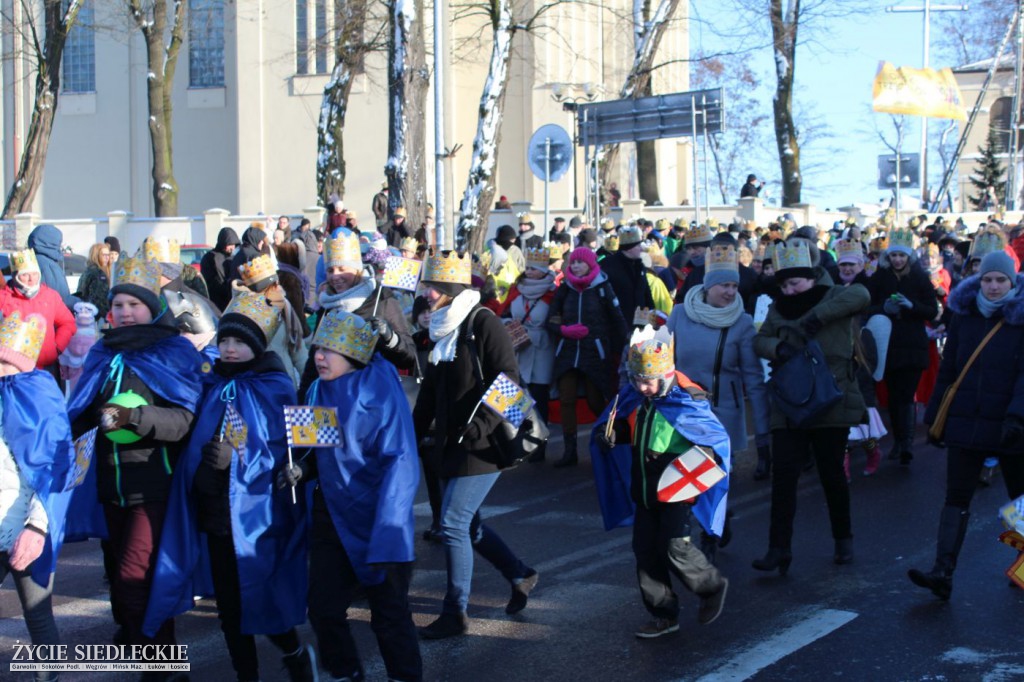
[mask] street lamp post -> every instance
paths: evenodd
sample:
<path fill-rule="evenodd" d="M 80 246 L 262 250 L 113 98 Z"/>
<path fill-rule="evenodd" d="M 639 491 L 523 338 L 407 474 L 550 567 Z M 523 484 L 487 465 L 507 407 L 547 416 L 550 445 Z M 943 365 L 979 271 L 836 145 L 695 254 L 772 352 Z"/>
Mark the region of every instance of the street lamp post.
<path fill-rule="evenodd" d="M 588 82 L 578 86 L 574 84 L 556 84 L 552 86 L 552 99 L 556 102 L 562 104 L 563 111 L 571 112 L 573 120 L 573 155 L 572 159 L 573 169 L 573 209 L 578 208 L 578 183 L 576 163 L 576 147 L 579 143 L 578 134 L 578 119 L 576 114 L 580 104 L 594 101 L 598 95 L 598 88 L 593 84 Z M 573 95 L 577 90 L 581 90 L 582 94 Z"/>

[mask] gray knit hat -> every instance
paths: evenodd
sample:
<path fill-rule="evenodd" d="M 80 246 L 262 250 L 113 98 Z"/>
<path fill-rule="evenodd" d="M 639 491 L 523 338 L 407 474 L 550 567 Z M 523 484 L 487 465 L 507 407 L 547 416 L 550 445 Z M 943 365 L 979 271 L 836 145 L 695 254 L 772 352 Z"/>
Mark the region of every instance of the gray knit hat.
<path fill-rule="evenodd" d="M 996 251 L 988 254 L 982 259 L 980 268 L 977 272 L 981 275 L 995 271 L 1005 274 L 1012 282 L 1016 281 L 1017 270 L 1013 260 L 1005 251 Z"/>

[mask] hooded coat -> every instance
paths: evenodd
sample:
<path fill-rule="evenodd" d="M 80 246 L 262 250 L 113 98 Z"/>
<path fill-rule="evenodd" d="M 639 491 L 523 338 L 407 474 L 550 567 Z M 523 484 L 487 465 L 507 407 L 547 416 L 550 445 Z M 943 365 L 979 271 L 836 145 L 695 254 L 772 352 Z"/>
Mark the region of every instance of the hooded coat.
<path fill-rule="evenodd" d="M 201 261 L 200 270 L 209 292 L 209 298 L 223 311 L 231 299 L 231 281 L 237 277 L 237 272 L 230 269 L 233 256 L 228 254 L 226 250 L 229 245 L 239 246 L 241 243 L 235 230 L 229 226 L 220 230 L 215 248 L 204 255 Z"/>
<path fill-rule="evenodd" d="M 58 228 L 50 224 L 43 224 L 36 227 L 28 237 L 27 244 L 36 254 L 40 269 L 42 282 L 58 293 L 65 305 L 71 308 L 76 301 L 71 296 L 65 276 L 61 246 L 64 237 Z"/>
<path fill-rule="evenodd" d="M 935 319 L 938 314 L 938 303 L 928 275 L 913 256 L 907 271 L 903 276 L 898 277 L 889 264 L 887 255 L 883 254 L 879 261 L 879 268 L 870 278 L 871 304 L 867 311 L 868 315 L 881 314 L 887 315 L 892 320 L 892 329 L 886 361 L 886 370 L 911 369 L 926 369 L 929 361 L 928 351 L 929 343 L 924 323 Z M 885 301 L 897 293 L 905 295 L 913 304 L 912 309 L 901 308 L 897 315 L 888 315 L 884 310 Z"/>
<path fill-rule="evenodd" d="M 230 267 L 230 275 L 231 281 L 242 279 L 238 273 L 238 268 L 242 265 L 264 253 L 259 247 L 259 242 L 267 240 L 267 235 L 262 229 L 250 227 L 243 232 L 240 245 L 235 251 L 231 258 Z"/>
<path fill-rule="evenodd" d="M 989 454 L 1010 453 L 1021 455 L 1020 446 L 1005 448 L 1000 445 L 1003 422 L 1009 415 L 1024 419 L 1024 275 L 1018 274 L 1015 283 L 1016 295 L 987 319 L 979 312 L 976 299 L 980 289 L 980 277 L 976 275 L 966 279 L 949 294 L 948 303 L 953 315 L 947 330 L 947 338 L 934 390 L 924 417 L 925 423 L 931 425 L 934 421 L 945 391 L 958 377 L 971 355 L 991 329 L 1003 318 L 1006 322 L 983 349 L 967 373 L 952 401 L 945 426 L 944 439 L 947 446 L 984 451 Z"/>

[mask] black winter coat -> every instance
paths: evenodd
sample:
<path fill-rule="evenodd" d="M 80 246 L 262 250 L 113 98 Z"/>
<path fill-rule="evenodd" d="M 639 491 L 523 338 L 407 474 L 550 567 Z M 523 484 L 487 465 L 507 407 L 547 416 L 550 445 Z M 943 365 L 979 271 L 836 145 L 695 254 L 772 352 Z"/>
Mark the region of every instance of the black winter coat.
<path fill-rule="evenodd" d="M 984 348 L 968 372 L 952 402 L 946 422 L 944 440 L 948 446 L 978 450 L 991 454 L 1010 453 L 1024 456 L 1021 445 L 1008 449 L 999 445 L 1003 423 L 1007 415 L 1024 419 L 1024 275 L 1017 275 L 1016 284 L 1017 295 L 990 318 L 984 318 L 978 310 L 976 297 L 980 289 L 980 278 L 976 275 L 966 279 L 951 292 L 947 302 L 953 313 L 935 387 L 924 418 L 926 424 L 932 424 L 947 387 L 956 380 L 971 355 L 991 329 L 1003 318 L 1006 322 Z"/>
<path fill-rule="evenodd" d="M 619 302 L 622 314 L 628 325 L 632 325 L 635 311 L 637 307 L 654 308 L 653 298 L 646 276 L 647 269 L 640 259 L 630 259 L 620 251 L 612 254 L 600 262 L 601 271 L 606 275 Z"/>
<path fill-rule="evenodd" d="M 883 305 L 893 294 L 901 293 L 913 303 L 912 309 L 901 308 L 897 315 L 886 315 L 892 320 L 892 332 L 890 338 L 886 363 L 886 370 L 915 369 L 925 370 L 928 365 L 928 350 L 929 342 L 924 324 L 938 316 L 938 305 L 933 287 L 927 274 L 917 261 L 910 263 L 908 272 L 901 277 L 897 276 L 888 265 L 887 259 L 883 256 L 878 269 L 870 278 L 871 304 L 867 311 L 867 315 L 886 314 Z"/>
<path fill-rule="evenodd" d="M 557 383 L 558 378 L 571 369 L 576 368 L 593 381 L 608 399 L 613 395 L 615 388 L 611 384 L 613 362 L 619 358 L 626 340 L 627 324 L 613 289 L 602 270 L 582 293 L 565 281 L 555 291 L 547 320 L 547 326 L 554 339 L 558 339 L 552 382 Z M 561 327 L 582 324 L 588 327 L 589 335 L 579 341 L 562 337 Z"/>
<path fill-rule="evenodd" d="M 214 249 L 203 255 L 200 265 L 200 272 L 207 285 L 209 297 L 222 312 L 232 298 L 231 281 L 238 275 L 230 271 L 231 257 L 224 250 L 230 245 L 238 246 L 240 241 L 234 229 L 227 227 L 221 229 L 218 235 L 217 243 Z"/>
<path fill-rule="evenodd" d="M 520 380 L 517 361 L 509 335 L 500 319 L 486 308 L 477 305 L 461 324 L 454 360 L 433 365 L 428 363 L 413 414 L 414 425 L 418 440 L 424 438 L 434 422 L 434 453 L 425 453 L 440 462 L 439 472 L 442 479 L 498 472 L 498 458 L 489 438 L 502 420 L 494 411 L 482 406 L 473 413 L 484 392 L 474 369 L 473 351 L 468 344 L 473 343 L 482 367 L 485 386 L 489 386 L 501 371 L 518 384 Z M 471 341 L 468 326 L 471 319 L 475 341 Z M 467 431 L 466 437 L 461 444 L 457 441 Z"/>

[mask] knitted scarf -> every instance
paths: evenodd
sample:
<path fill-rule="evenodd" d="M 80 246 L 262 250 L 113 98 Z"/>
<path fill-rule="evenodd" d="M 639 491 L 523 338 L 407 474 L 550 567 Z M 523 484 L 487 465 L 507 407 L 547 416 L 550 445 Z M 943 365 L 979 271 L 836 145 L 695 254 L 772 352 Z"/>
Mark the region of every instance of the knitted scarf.
<path fill-rule="evenodd" d="M 690 289 L 684 297 L 684 310 L 690 319 L 709 328 L 718 329 L 730 327 L 736 322 L 744 311 L 742 299 L 737 295 L 729 306 L 719 308 L 706 303 L 705 290 L 701 284 Z"/>

